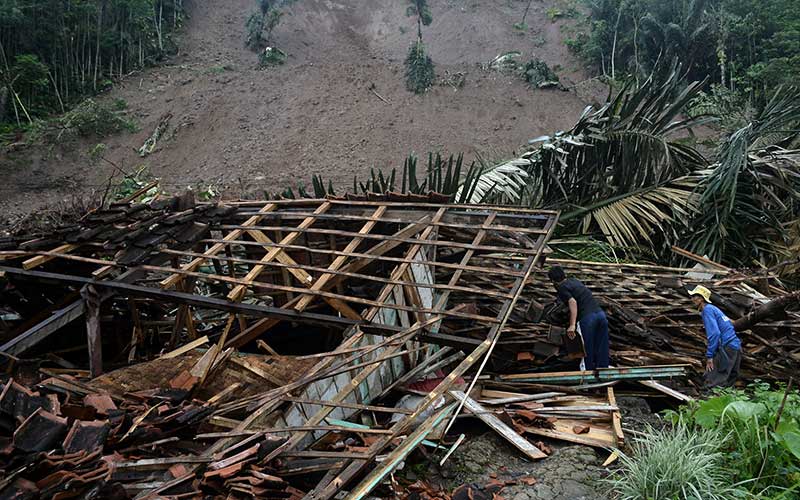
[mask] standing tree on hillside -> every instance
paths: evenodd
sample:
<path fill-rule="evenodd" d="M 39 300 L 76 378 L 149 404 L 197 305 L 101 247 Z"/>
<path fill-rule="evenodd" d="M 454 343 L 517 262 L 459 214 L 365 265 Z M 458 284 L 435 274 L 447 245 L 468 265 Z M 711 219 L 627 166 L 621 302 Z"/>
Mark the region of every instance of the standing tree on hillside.
<path fill-rule="evenodd" d="M 253 50 L 259 50 L 270 43 L 273 30 L 277 27 L 283 14 L 277 7 L 276 2 L 269 0 L 257 0 L 258 10 L 249 17 L 246 24 L 248 29 L 246 45 Z"/>
<path fill-rule="evenodd" d="M 429 26 L 433 20 L 426 0 L 412 0 L 407 12 L 408 16 L 417 16 L 418 34 L 417 40 L 411 46 L 407 57 L 405 61 L 406 73 L 405 71 L 407 89 L 418 94 L 424 93 L 432 85 L 435 75 L 433 62 L 426 52 L 422 37 L 422 25 Z"/>
<path fill-rule="evenodd" d="M 272 66 L 282 64 L 286 59 L 286 54 L 278 48 L 271 46 L 272 37 L 272 33 L 279 23 L 283 15 L 282 11 L 278 9 L 278 1 L 270 0 L 257 0 L 258 10 L 249 17 L 246 25 L 248 30 L 246 43 L 247 47 L 259 52 L 259 66 L 263 68 L 268 66 Z"/>

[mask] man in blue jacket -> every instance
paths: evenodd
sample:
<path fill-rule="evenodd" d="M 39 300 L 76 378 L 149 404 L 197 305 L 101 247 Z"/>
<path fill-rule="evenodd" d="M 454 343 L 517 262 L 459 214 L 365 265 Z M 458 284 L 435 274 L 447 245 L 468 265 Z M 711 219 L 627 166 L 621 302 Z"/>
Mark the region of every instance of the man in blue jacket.
<path fill-rule="evenodd" d="M 716 387 L 732 387 L 738 378 L 741 361 L 741 342 L 736 333 L 730 319 L 717 307 L 711 304 L 711 292 L 703 286 L 697 286 L 688 293 L 701 313 L 707 337 L 705 384 L 707 388 Z"/>

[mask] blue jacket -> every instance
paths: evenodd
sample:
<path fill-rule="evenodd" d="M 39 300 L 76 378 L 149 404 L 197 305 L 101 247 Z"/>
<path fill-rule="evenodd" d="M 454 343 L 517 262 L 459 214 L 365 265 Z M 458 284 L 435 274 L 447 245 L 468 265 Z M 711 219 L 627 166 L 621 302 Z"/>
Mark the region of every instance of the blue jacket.
<path fill-rule="evenodd" d="M 706 304 L 703 309 L 702 313 L 702 317 L 707 336 L 708 342 L 706 357 L 710 359 L 714 357 L 720 347 L 729 347 L 737 350 L 741 350 L 741 343 L 735 331 L 731 320 L 717 307 L 711 304 Z"/>

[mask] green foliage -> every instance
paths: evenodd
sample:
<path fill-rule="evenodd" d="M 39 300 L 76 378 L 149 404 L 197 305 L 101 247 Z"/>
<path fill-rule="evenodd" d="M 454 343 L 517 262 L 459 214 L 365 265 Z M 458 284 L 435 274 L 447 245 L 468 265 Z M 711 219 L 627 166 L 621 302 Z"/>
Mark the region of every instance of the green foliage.
<path fill-rule="evenodd" d="M 123 75 L 159 60 L 176 49 L 171 37 L 182 23 L 182 0 L 0 0 L 0 80 L 7 89 L 18 94 L 19 101 L 9 99 L 5 110 L 0 110 L 0 117 L 24 117 L 23 107 L 34 118 L 42 118 L 80 101 L 86 96 L 98 92 Z"/>
<path fill-rule="evenodd" d="M 734 479 L 745 485 L 750 492 L 760 498 L 796 498 L 790 495 L 800 483 L 800 393 L 795 390 L 787 393 L 782 386 L 776 390 L 763 383 L 757 383 L 750 386 L 747 391 L 733 390 L 722 391 L 717 396 L 682 407 L 678 412 L 668 412 L 667 416 L 673 421 L 685 422 L 702 432 L 716 428 L 729 436 L 722 448 L 735 472 Z M 780 421 L 776 420 L 782 405 Z"/>
<path fill-rule="evenodd" d="M 246 22 L 247 35 L 245 44 L 249 48 L 256 51 L 260 50 L 271 42 L 272 34 L 273 30 L 278 26 L 283 15 L 283 12 L 276 8 L 273 3 L 267 0 L 257 0 L 258 10 L 252 13 L 248 18 Z"/>
<path fill-rule="evenodd" d="M 420 95 L 425 92 L 430 88 L 434 81 L 435 77 L 434 65 L 430 57 L 427 55 L 424 43 L 419 39 L 410 48 L 405 63 L 405 68 L 406 86 L 408 90 Z"/>
<path fill-rule="evenodd" d="M 411 0 L 411 5 L 407 7 L 406 15 L 410 17 L 417 16 L 422 25 L 429 26 L 432 22 L 433 18 L 426 0 Z"/>
<path fill-rule="evenodd" d="M 570 42 L 570 48 L 580 53 L 594 66 L 605 74 L 617 79 L 623 74 L 639 76 L 651 73 L 659 61 L 678 59 L 689 71 L 690 79 L 701 80 L 707 76 L 732 90 L 753 96 L 770 95 L 778 85 L 793 84 L 794 75 L 800 74 L 800 3 L 793 0 L 697 0 L 677 2 L 665 2 L 657 0 L 588 0 L 591 13 L 589 26 Z"/>
<path fill-rule="evenodd" d="M 104 156 L 107 150 L 107 146 L 103 143 L 99 143 L 94 146 L 87 152 L 87 156 L 89 160 L 92 165 L 96 165 Z"/>
<path fill-rule="evenodd" d="M 621 468 L 610 476 L 607 482 L 618 493 L 620 500 L 674 499 L 679 500 L 721 500 L 742 498 L 742 489 L 732 486 L 733 473 L 726 467 L 727 458 L 723 452 L 725 437 L 715 430 L 697 431 L 679 421 L 676 427 L 658 430 L 650 428 L 641 435 L 634 438 L 631 455 L 620 452 Z"/>
<path fill-rule="evenodd" d="M 279 24 L 283 14 L 276 6 L 277 2 L 269 0 L 256 0 L 258 9 L 249 16 L 246 25 L 247 30 L 246 47 L 258 52 L 258 67 L 263 69 L 284 64 L 288 55 L 280 49 L 271 45 L 273 31 Z"/>
<path fill-rule="evenodd" d="M 717 117 L 717 123 L 723 130 L 730 131 L 741 128 L 754 119 L 757 112 L 751 101 L 744 96 L 718 84 L 712 84 L 710 89 L 701 93 L 689 104 L 687 112 L 693 116 L 702 116 L 706 115 Z"/>
<path fill-rule="evenodd" d="M 646 253 L 642 247 L 624 247 L 612 245 L 606 241 L 596 239 L 589 236 L 573 235 L 549 240 L 548 245 L 554 252 L 552 258 L 559 258 L 585 261 L 611 263 L 635 263 L 653 259 L 653 255 Z"/>
<path fill-rule="evenodd" d="M 387 173 L 373 168 L 365 181 L 354 177 L 352 192 L 364 195 L 378 193 L 424 194 L 433 193 L 448 196 L 453 203 L 519 203 L 518 192 L 523 189 L 526 173 L 511 162 L 495 166 L 488 166 L 482 163 L 473 163 L 465 169 L 463 155 L 445 158 L 439 154 L 429 154 L 424 176 L 420 178 L 417 157 L 410 155 L 405 159 L 401 170 L 394 168 Z M 331 181 L 326 184 L 322 176 L 316 175 L 311 178 L 314 197 L 322 197 L 336 194 Z M 294 198 L 295 194 L 291 187 L 282 192 L 283 197 Z M 300 186 L 297 191 L 302 196 L 309 196 L 304 187 Z"/>
<path fill-rule="evenodd" d="M 539 88 L 556 87 L 560 85 L 559 78 L 544 61 L 537 59 L 532 59 L 526 63 L 522 69 L 525 80 L 530 84 Z"/>
<path fill-rule="evenodd" d="M 546 11 L 546 15 L 551 22 L 552 22 L 559 18 L 564 16 L 564 12 L 559 9 L 560 8 L 554 7 L 549 7 Z"/>
<path fill-rule="evenodd" d="M 270 47 L 266 47 L 259 55 L 259 68 L 266 68 L 283 64 L 287 58 L 287 54 L 278 48 Z"/>
<path fill-rule="evenodd" d="M 136 124 L 124 116 L 122 112 L 114 109 L 114 105 L 119 106 L 118 102 L 112 102 L 112 107 L 90 98 L 84 101 L 60 117 L 52 120 L 41 120 L 35 123 L 30 132 L 30 140 L 35 143 L 53 144 L 65 140 L 91 136 L 104 137 L 124 131 L 133 132 L 137 130 Z"/>
<path fill-rule="evenodd" d="M 654 245 L 658 235 L 665 238 L 675 234 L 674 224 L 681 219 L 686 219 L 693 210 L 692 193 L 696 180 L 687 174 L 706 165 L 705 159 L 696 151 L 671 137 L 683 130 L 702 123 L 702 119 L 680 118 L 681 111 L 700 91 L 701 86 L 698 82 L 685 87 L 675 67 L 667 80 L 661 83 L 652 78 L 640 87 L 630 83 L 600 108 L 588 107 L 571 130 L 531 141 L 539 147 L 526 155 L 531 164 L 527 169 L 531 176 L 526 196 L 530 206 L 564 209 L 561 221 L 583 235 L 599 231 L 614 245 L 632 246 L 642 242 Z"/>
<path fill-rule="evenodd" d="M 125 176 L 114 188 L 112 194 L 112 200 L 117 201 L 127 198 L 134 193 L 138 191 L 155 179 L 150 175 L 146 166 L 140 166 L 133 174 Z M 144 203 L 153 199 L 159 192 L 158 187 L 153 187 L 132 201 Z"/>
<path fill-rule="evenodd" d="M 62 129 L 70 133 L 83 137 L 93 135 L 103 137 L 126 130 L 132 132 L 137 130 L 136 125 L 111 107 L 105 105 L 93 99 L 87 99 L 65 115 L 60 120 Z"/>
<path fill-rule="evenodd" d="M 249 48 L 255 50 L 259 49 L 265 43 L 263 34 L 265 23 L 265 15 L 259 11 L 257 12 L 253 12 L 248 18 L 246 22 L 247 35 L 245 44 Z"/>
<path fill-rule="evenodd" d="M 787 237 L 782 222 L 796 219 L 800 213 L 800 167 L 793 154 L 781 155 L 780 146 L 792 143 L 800 126 L 800 88 L 790 88 L 777 91 L 767 104 L 748 122 L 732 133 L 721 143 L 717 156 L 719 161 L 712 173 L 703 180 L 700 202 L 705 210 L 690 238 L 685 242 L 692 251 L 708 254 L 711 258 L 746 262 L 748 258 L 769 256 L 775 241 L 785 241 Z"/>

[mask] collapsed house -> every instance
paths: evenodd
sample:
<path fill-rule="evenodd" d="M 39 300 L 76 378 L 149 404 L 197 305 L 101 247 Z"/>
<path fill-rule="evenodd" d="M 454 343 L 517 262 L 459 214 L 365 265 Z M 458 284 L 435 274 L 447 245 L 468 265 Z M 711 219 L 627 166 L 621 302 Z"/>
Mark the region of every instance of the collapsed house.
<path fill-rule="evenodd" d="M 8 237 L 0 242 L 0 273 L 5 283 L 0 341 L 6 373 L 0 398 L 1 498 L 191 498 L 206 495 L 234 498 L 331 498 L 342 493 L 351 500 L 368 496 L 419 445 L 446 459 L 456 445 L 446 432 L 462 412 L 479 418 L 531 460 L 547 457 L 546 437 L 611 449 L 625 440 L 613 386 L 628 380 L 684 400 L 690 398 L 658 381 L 696 377 L 704 342 L 700 321 L 683 287 L 710 283 L 720 300 L 743 315 L 766 299 L 731 271 L 720 268 L 691 275 L 684 269 L 558 261 L 569 273 L 586 282 L 609 313 L 614 368 L 574 373 L 583 348 L 567 340 L 550 304 L 554 297 L 543 266 L 558 213 L 505 207 L 448 204 L 435 196 L 388 195 L 357 199 L 285 200 L 195 204 L 188 196 L 137 204 L 125 201 L 87 215 L 79 223 L 44 234 Z M 752 377 L 779 378 L 792 372 L 800 358 L 800 343 L 790 335 L 800 326 L 797 313 L 782 311 L 783 316 L 745 334 L 745 368 Z"/>

